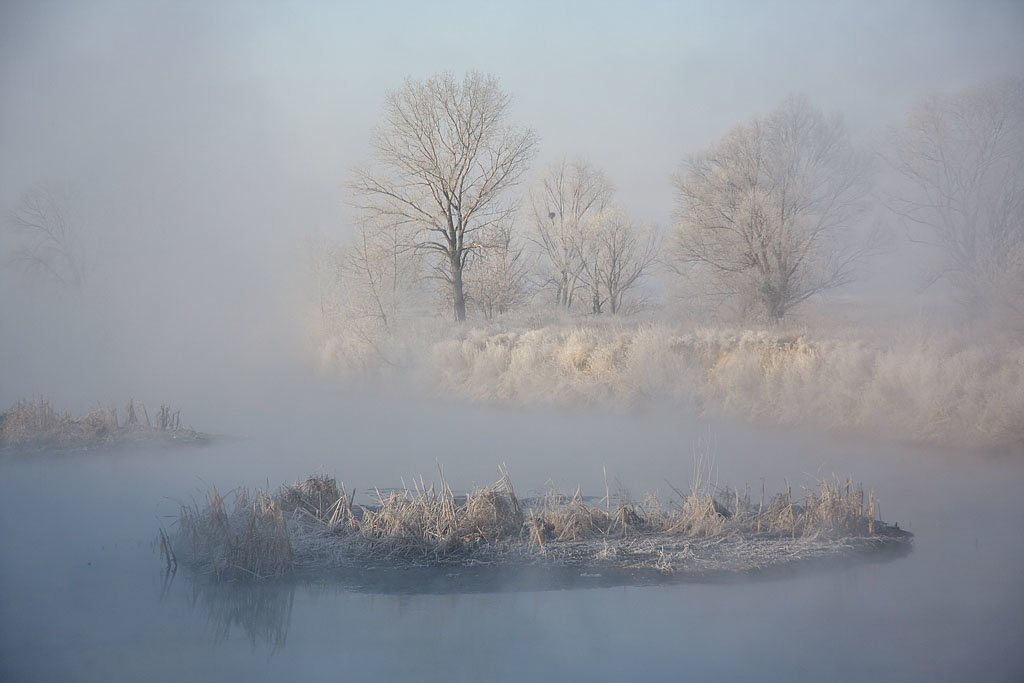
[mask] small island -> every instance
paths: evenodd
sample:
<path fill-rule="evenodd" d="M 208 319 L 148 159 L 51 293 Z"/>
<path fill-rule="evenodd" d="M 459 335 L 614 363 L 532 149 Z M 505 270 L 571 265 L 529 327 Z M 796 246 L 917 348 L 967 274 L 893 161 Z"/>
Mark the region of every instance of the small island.
<path fill-rule="evenodd" d="M 55 409 L 47 399 L 41 397 L 34 400 L 20 400 L 0 416 L 0 449 L 21 452 L 56 452 L 81 451 L 130 445 L 205 443 L 210 437 L 182 425 L 180 412 L 163 403 L 151 418 L 145 405 L 131 400 L 126 403 L 121 417 L 116 406 L 107 407 L 99 406 L 83 417 L 73 417 L 66 411 Z"/>
<path fill-rule="evenodd" d="M 911 549 L 912 533 L 875 519 L 875 498 L 849 481 L 826 481 L 797 501 L 789 490 L 766 499 L 763 493 L 755 500 L 749 491 L 713 488 L 699 475 L 688 492 L 674 489 L 673 501 L 664 503 L 652 494 L 635 503 L 624 491 L 599 498 L 549 491 L 545 496 L 519 499 L 505 469 L 496 484 L 457 496 L 444 480 L 428 485 L 422 479 L 409 488 L 374 492 L 375 504 L 355 505 L 354 495 L 332 477 L 317 475 L 270 492 L 237 489 L 226 497 L 214 490 L 203 503 L 184 504 L 170 534 L 160 530 L 159 545 L 168 568 L 176 568 L 179 560 L 197 573 L 229 581 L 270 581 L 292 576 L 321 576 L 340 571 L 371 572 L 444 567 L 506 570 L 515 567 L 569 568 L 584 576 L 630 572 L 639 577 L 709 578 L 753 575 L 799 564 L 905 553 Z"/>

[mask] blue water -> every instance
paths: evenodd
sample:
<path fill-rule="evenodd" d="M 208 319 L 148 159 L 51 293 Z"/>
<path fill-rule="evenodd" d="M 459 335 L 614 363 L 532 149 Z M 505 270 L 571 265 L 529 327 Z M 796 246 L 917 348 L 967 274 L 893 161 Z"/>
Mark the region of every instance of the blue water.
<path fill-rule="evenodd" d="M 429 680 L 833 680 L 1014 681 L 1024 672 L 1024 503 L 1024 460 L 1005 456 L 806 435 L 735 425 L 697 423 L 666 414 L 604 415 L 470 409 L 456 448 L 439 437 L 436 412 L 385 413 L 381 404 L 352 402 L 333 410 L 300 411 L 284 421 L 232 425 L 247 438 L 224 439 L 202 449 L 156 450 L 8 459 L 0 465 L 0 679 L 12 681 Z M 350 486 L 396 485 L 402 476 L 435 473 L 436 460 L 444 460 L 446 476 L 457 488 L 492 482 L 497 464 L 506 461 L 521 493 L 542 489 L 548 478 L 561 487 L 603 493 L 603 469 L 635 492 L 688 482 L 696 441 L 710 441 L 720 482 L 777 489 L 789 482 L 812 483 L 815 476 L 851 475 L 876 491 L 883 517 L 915 532 L 914 552 L 893 561 L 810 570 L 771 580 L 606 587 L 524 580 L 483 587 L 455 576 L 427 582 L 413 576 L 358 587 L 330 580 L 263 587 L 216 587 L 181 570 L 166 577 L 153 541 L 158 527 L 170 525 L 178 504 L 210 488 L 280 484 L 319 470 L 347 479 Z"/>

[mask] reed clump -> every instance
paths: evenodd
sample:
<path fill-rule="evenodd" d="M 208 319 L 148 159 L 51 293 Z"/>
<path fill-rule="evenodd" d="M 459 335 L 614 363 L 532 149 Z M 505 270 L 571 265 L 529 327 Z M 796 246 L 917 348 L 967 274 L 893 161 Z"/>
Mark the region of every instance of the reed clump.
<path fill-rule="evenodd" d="M 140 441 L 160 439 L 187 440 L 203 440 L 202 435 L 182 425 L 180 412 L 163 403 L 151 419 L 144 404 L 129 399 L 120 415 L 117 406 L 98 406 L 82 417 L 76 418 L 66 411 L 55 409 L 47 398 L 40 397 L 33 400 L 20 400 L 0 416 L 0 447 L 28 450 L 49 450 L 84 449 L 112 445 L 122 441 Z"/>
<path fill-rule="evenodd" d="M 202 569 L 219 577 L 263 580 L 281 577 L 293 567 L 295 558 L 286 518 L 278 498 L 261 491 L 252 496 L 242 488 L 229 493 L 230 506 L 215 489 L 203 504 L 194 503 L 190 506 L 182 506 L 178 519 L 175 556 L 180 553 L 184 544 L 190 558 Z"/>
<path fill-rule="evenodd" d="M 723 568 L 742 571 L 813 556 L 908 542 L 910 534 L 875 519 L 873 494 L 866 508 L 863 489 L 849 481 L 824 481 L 795 502 L 790 488 L 766 501 L 763 492 L 756 502 L 748 491 L 712 487 L 706 475 L 696 477 L 688 492 L 672 489 L 676 495 L 667 501 L 649 494 L 638 504 L 625 492 L 599 499 L 585 498 L 579 490 L 570 496 L 553 489 L 536 498 L 519 499 L 507 471 L 501 468 L 499 481 L 458 497 L 441 474 L 439 483 L 427 484 L 422 478 L 403 488 L 384 492 L 374 489 L 374 504 L 354 504 L 355 493 L 330 476 L 316 475 L 271 492 L 235 490 L 225 498 L 215 491 L 201 504 L 182 506 L 173 543 L 176 554 L 196 569 L 224 578 L 261 580 L 279 578 L 293 570 L 518 563 L 589 564 L 653 568 L 665 574 L 695 568 L 702 572 Z"/>

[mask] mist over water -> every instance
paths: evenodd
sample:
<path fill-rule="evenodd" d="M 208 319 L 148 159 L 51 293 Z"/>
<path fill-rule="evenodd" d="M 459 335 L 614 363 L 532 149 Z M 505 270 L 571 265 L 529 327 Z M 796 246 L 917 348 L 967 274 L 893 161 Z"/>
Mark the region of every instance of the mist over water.
<path fill-rule="evenodd" d="M 1024 12 L 1015 2 L 898 2 L 875 6 L 735 3 L 712 6 L 521 3 L 489 6 L 203 3 L 6 2 L 0 11 L 0 415 L 19 400 L 43 396 L 75 415 L 133 400 L 180 409 L 184 425 L 214 436 L 210 444 L 43 453 L 0 449 L 0 681 L 420 679 L 424 680 L 1019 680 L 1024 667 L 1024 501 L 1024 347 L 1012 317 L 977 319 L 952 282 L 934 280 L 942 255 L 887 209 L 888 195 L 906 190 L 898 172 L 880 158 L 916 103 L 1024 75 Z M 674 180 L 684 161 L 795 94 L 843 118 L 854 150 L 880 163 L 854 236 L 887 235 L 850 284 L 795 307 L 780 324 L 708 312 L 675 289 L 665 249 L 622 315 L 592 314 L 587 303 L 556 311 L 540 253 L 525 252 L 534 269 L 514 310 L 487 316 L 471 302 L 467 322 L 454 324 L 445 292 L 416 270 L 418 291 L 394 305 L 386 334 L 367 322 L 360 289 L 335 273 L 362 225 L 350 187 L 355 169 L 368 159 L 389 91 L 449 70 L 457 80 L 472 69 L 494 74 L 511 97 L 510 120 L 537 133 L 538 153 L 509 199 L 519 202 L 514 234 L 528 235 L 530 194 L 553 163 L 584 159 L 603 172 L 620 213 L 667 239 L 677 224 Z M 381 490 L 443 476 L 457 493 L 492 484 L 504 464 L 522 497 L 557 489 L 601 497 L 609 487 L 667 498 L 690 485 L 698 455 L 711 459 L 713 483 L 753 492 L 814 489 L 822 479 L 849 477 L 876 495 L 879 517 L 915 534 L 910 554 L 720 581 L 632 581 L 618 576 L 475 569 L 305 576 L 261 585 L 219 584 L 182 566 L 168 576 L 156 541 L 159 528 L 171 530 L 182 505 L 241 488 L 274 488 L 318 472 L 335 477 L 367 503 Z M 26 240 L 15 219 L 35 195 L 55 201 L 74 238 L 52 272 L 25 263 Z"/>
<path fill-rule="evenodd" d="M 171 680 L 240 674 L 260 681 L 344 671 L 356 677 L 433 675 L 510 680 L 533 676 L 673 678 L 683 670 L 748 680 L 778 674 L 789 680 L 863 680 L 871 677 L 940 680 L 1013 680 L 1022 662 L 1016 645 L 1024 634 L 1024 581 L 1017 570 L 1024 558 L 1016 533 L 1024 519 L 1016 494 L 1024 480 L 1016 461 L 977 454 L 811 436 L 687 418 L 656 411 L 642 415 L 497 410 L 447 403 L 432 407 L 422 404 L 401 430 L 385 419 L 402 399 L 343 395 L 295 405 L 282 419 L 287 431 L 269 429 L 251 416 L 246 438 L 226 439 L 205 447 L 10 459 L 3 464 L 0 587 L 5 598 L 0 633 L 5 677 L 15 680 Z M 599 495 L 603 488 L 602 466 L 634 494 L 688 483 L 696 438 L 711 441 L 720 482 L 779 490 L 787 477 L 795 487 L 848 471 L 876 493 L 882 517 L 915 532 L 914 549 L 906 558 L 808 570 L 762 580 L 587 588 L 602 579 L 577 577 L 572 586 L 515 576 L 478 586 L 469 571 L 372 583 L 344 578 L 255 586 L 213 584 L 182 569 L 167 584 L 154 542 L 156 527 L 168 525 L 180 502 L 237 486 L 274 486 L 319 469 L 357 487 L 401 485 L 400 476 L 431 475 L 437 458 L 456 490 L 496 479 L 496 463 L 506 462 L 521 493 L 542 492 L 548 480 Z M 437 424 L 454 406 L 468 411 L 458 439 L 446 441 Z"/>

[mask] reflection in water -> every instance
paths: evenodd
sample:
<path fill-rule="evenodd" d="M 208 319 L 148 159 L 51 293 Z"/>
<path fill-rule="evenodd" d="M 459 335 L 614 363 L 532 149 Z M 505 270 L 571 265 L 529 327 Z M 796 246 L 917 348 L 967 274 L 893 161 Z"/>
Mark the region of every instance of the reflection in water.
<path fill-rule="evenodd" d="M 153 451 L 0 463 L 0 681 L 244 681 L 335 680 L 341 670 L 357 680 L 421 680 L 431 672 L 450 672 L 449 680 L 833 680 L 1020 681 L 1024 635 L 1022 547 L 1024 471 L 1019 461 L 880 444 L 876 447 L 770 431 L 722 430 L 716 448 L 723 483 L 787 472 L 858 474 L 885 503 L 885 515 L 915 533 L 913 553 L 892 562 L 798 571 L 796 577 L 689 583 L 658 576 L 642 578 L 504 571 L 490 567 L 300 576 L 293 583 L 256 586 L 216 584 L 181 567 L 176 577 L 159 575 L 166 565 L 153 541 L 155 520 L 165 520 L 198 491 L 287 480 L 298 471 L 355 471 L 359 481 L 380 481 L 387 472 L 439 454 L 420 435 L 426 423 L 380 430 L 372 416 L 389 412 L 368 401 L 361 412 L 332 410 L 329 421 L 297 420 L 282 431 L 306 436 L 216 442 L 200 457 Z M 662 472 L 676 472 L 683 481 L 692 461 L 678 452 L 691 431 L 661 415 L 599 420 L 557 416 L 548 427 L 536 416 L 501 415 L 502 420 L 467 420 L 465 447 L 448 457 L 452 471 L 469 472 L 461 487 L 491 478 L 493 459 L 507 457 L 529 493 L 551 472 L 563 489 L 607 456 L 609 471 L 636 473 L 625 485 L 636 490 L 654 489 Z M 599 474 L 579 482 L 584 491 L 604 488 Z M 425 411 L 402 413 L 402 420 L 438 419 Z M 530 656 L 508 656 L 511 643 Z M 346 437 L 355 444 L 334 455 Z M 76 514 L 66 514 L 68 501 L 74 499 Z M 423 446 L 406 442 L 413 433 Z"/>
<path fill-rule="evenodd" d="M 614 569 L 597 573 L 582 571 L 576 567 L 529 566 L 437 567 L 387 568 L 338 572 L 325 576 L 306 576 L 290 580 L 264 583 L 219 581 L 212 576 L 200 576 L 187 571 L 186 588 L 180 593 L 192 611 L 201 606 L 213 628 L 214 643 L 227 642 L 233 628 L 241 628 L 252 645 L 266 647 L 270 656 L 284 648 L 290 627 L 296 591 L 315 599 L 334 597 L 344 593 L 390 596 L 403 600 L 417 596 L 559 591 L 604 588 L 655 586 L 704 583 L 735 584 L 784 579 L 800 574 L 824 572 L 857 562 L 878 563 L 891 561 L 908 555 L 913 549 L 908 543 L 886 547 L 883 551 L 858 556 L 806 561 L 755 573 L 698 576 L 691 574 L 667 576 L 653 570 Z M 162 601 L 172 594 L 176 568 L 170 567 L 165 571 L 161 592 Z"/>
<path fill-rule="evenodd" d="M 169 597 L 175 578 L 177 569 L 176 565 L 167 565 L 161 572 L 160 601 L 163 602 Z"/>
<path fill-rule="evenodd" d="M 254 584 L 219 582 L 210 577 L 188 576 L 186 589 L 182 593 L 193 611 L 198 607 L 204 611 L 213 631 L 213 641 L 218 644 L 229 640 L 232 630 L 240 628 L 254 647 L 258 645 L 267 647 L 271 655 L 285 646 L 291 622 L 296 586 L 292 584 Z M 175 578 L 175 571 L 166 572 L 162 599 L 169 594 Z"/>

